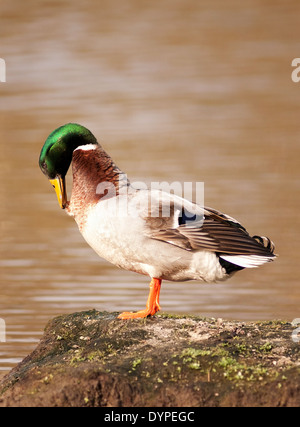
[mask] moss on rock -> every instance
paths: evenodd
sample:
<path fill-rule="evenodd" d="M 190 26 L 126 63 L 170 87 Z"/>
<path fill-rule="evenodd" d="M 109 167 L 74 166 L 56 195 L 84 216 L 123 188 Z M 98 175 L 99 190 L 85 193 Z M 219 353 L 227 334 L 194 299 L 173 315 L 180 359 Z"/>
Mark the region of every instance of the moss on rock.
<path fill-rule="evenodd" d="M 220 406 L 300 406 L 300 383 L 299 344 L 292 341 L 293 326 L 287 322 L 276 321 L 272 322 L 247 323 L 183 316 L 160 315 L 153 318 L 130 321 L 121 321 L 116 318 L 117 314 L 92 310 L 58 317 L 50 321 L 37 348 L 4 378 L 0 384 L 0 406 Z"/>

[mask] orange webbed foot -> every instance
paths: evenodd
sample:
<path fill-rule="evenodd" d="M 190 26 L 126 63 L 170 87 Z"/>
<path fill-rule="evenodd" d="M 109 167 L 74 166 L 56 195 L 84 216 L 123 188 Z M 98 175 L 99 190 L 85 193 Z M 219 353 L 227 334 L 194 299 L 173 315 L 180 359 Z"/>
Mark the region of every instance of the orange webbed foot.
<path fill-rule="evenodd" d="M 147 299 L 146 309 L 136 312 L 125 312 L 121 313 L 118 317 L 118 319 L 125 320 L 129 319 L 144 318 L 155 315 L 156 312 L 160 311 L 161 308 L 159 304 L 159 297 L 161 286 L 161 279 L 155 279 L 155 278 L 151 280 L 150 286 L 150 290 L 148 300 Z"/>
<path fill-rule="evenodd" d="M 119 315 L 118 318 L 123 320 L 141 318 L 145 318 L 149 316 L 153 316 L 158 310 L 152 313 L 148 310 L 147 309 L 136 312 L 124 312 Z"/>

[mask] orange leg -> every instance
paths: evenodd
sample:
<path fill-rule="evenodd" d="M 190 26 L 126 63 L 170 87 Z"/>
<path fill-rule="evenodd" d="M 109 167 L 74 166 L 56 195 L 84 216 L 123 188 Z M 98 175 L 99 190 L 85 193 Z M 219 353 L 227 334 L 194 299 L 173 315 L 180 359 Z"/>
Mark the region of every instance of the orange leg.
<path fill-rule="evenodd" d="M 148 298 L 146 305 L 146 309 L 136 312 L 124 312 L 119 315 L 118 318 L 124 320 L 128 319 L 141 318 L 146 318 L 144 317 L 152 316 L 161 309 L 159 303 L 159 298 L 162 280 L 160 279 L 153 278 L 151 281 L 150 286 L 150 290 Z"/>

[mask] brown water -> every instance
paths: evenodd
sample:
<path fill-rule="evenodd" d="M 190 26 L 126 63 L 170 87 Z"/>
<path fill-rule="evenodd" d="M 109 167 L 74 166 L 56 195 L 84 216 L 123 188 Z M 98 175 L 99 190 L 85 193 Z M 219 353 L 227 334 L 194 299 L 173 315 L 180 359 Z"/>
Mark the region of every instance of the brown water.
<path fill-rule="evenodd" d="M 52 130 L 66 122 L 77 121 L 91 129 L 118 164 L 132 180 L 205 182 L 205 203 L 237 218 L 253 233 L 271 237 L 280 256 L 276 262 L 254 270 L 243 271 L 226 283 L 214 285 L 201 285 L 195 281 L 182 284 L 164 283 L 161 299 L 163 311 L 243 320 L 280 319 L 292 320 L 300 315 L 299 272 L 300 107 L 300 85 L 291 81 L 292 59 L 300 56 L 299 1 L 282 2 L 250 1 L 138 0 L 60 1 L 11 0 L 0 4 L 0 57 L 6 60 L 7 83 L 0 83 L 1 102 L 0 215 L 1 237 L 0 317 L 6 321 L 6 343 L 0 343 L 0 370 L 5 371 L 13 366 L 35 346 L 47 321 L 56 315 L 93 308 L 112 311 L 141 309 L 145 306 L 148 290 L 148 278 L 115 268 L 97 257 L 84 241 L 71 218 L 59 209 L 54 192 L 38 167 L 39 152 L 45 139 Z"/>

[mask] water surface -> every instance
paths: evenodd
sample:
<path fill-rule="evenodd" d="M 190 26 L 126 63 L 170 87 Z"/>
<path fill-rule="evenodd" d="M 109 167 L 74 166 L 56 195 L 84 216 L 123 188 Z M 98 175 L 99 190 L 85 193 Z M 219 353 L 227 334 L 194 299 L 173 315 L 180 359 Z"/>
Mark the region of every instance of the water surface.
<path fill-rule="evenodd" d="M 299 318 L 299 233 L 300 85 L 291 81 L 291 60 L 299 55 L 299 5 L 297 1 L 273 2 L 271 7 L 262 1 L 224 2 L 164 0 L 155 3 L 143 0 L 103 1 L 99 2 L 15 0 L 0 3 L 0 55 L 7 64 L 7 82 L 0 84 L 1 103 L 0 212 L 1 241 L 0 278 L 0 317 L 6 321 L 6 343 L 0 343 L 0 369 L 5 372 L 34 348 L 47 322 L 56 315 L 93 308 L 112 311 L 135 310 L 144 308 L 148 291 L 148 278 L 120 270 L 97 257 L 84 241 L 71 218 L 59 209 L 54 192 L 38 167 L 39 152 L 45 139 L 52 130 L 66 122 L 77 121 L 90 128 L 119 166 L 134 181 L 205 182 L 205 204 L 239 219 L 252 234 L 268 235 L 275 243 L 278 260 L 259 269 L 243 271 L 226 283 L 211 285 L 192 282 L 179 284 L 165 283 L 162 288 L 161 301 L 163 311 L 242 320 L 287 319 Z"/>

